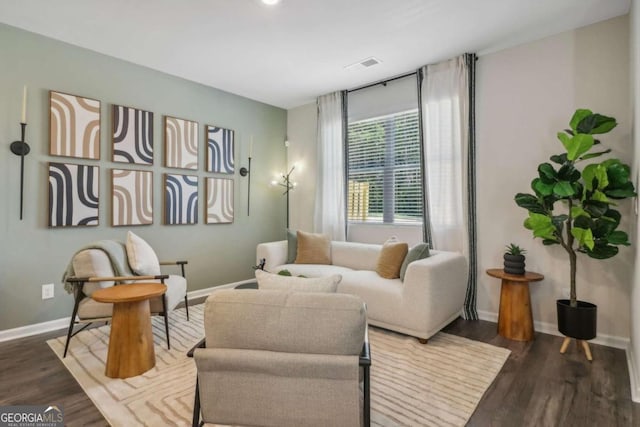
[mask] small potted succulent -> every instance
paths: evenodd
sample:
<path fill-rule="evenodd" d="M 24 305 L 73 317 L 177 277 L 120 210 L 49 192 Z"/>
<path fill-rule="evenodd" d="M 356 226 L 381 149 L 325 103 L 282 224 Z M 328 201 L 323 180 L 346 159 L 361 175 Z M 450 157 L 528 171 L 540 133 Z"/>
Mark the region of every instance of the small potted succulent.
<path fill-rule="evenodd" d="M 512 243 L 506 246 L 506 249 L 504 255 L 504 272 L 508 274 L 519 275 L 525 275 L 525 256 L 526 250 Z"/>

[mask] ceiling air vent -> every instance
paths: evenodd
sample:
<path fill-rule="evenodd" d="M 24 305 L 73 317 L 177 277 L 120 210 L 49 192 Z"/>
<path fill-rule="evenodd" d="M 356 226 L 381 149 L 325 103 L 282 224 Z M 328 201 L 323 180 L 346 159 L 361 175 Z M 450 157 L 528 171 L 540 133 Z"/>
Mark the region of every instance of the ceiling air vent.
<path fill-rule="evenodd" d="M 380 64 L 382 61 L 374 57 L 371 57 L 367 58 L 357 62 L 344 67 L 344 68 L 348 70 L 357 69 L 369 68 L 376 65 Z"/>
<path fill-rule="evenodd" d="M 374 57 L 370 57 L 360 62 L 360 64 L 364 67 L 368 67 L 366 68 L 379 64 L 380 62 L 380 61 Z"/>

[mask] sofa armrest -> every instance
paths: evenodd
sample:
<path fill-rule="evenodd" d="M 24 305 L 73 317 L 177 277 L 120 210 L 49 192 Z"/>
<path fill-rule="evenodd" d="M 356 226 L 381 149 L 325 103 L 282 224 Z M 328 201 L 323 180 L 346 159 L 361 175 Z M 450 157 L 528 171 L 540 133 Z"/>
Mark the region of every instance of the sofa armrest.
<path fill-rule="evenodd" d="M 433 251 L 432 256 L 410 263 L 406 272 L 403 289 L 403 299 L 406 303 L 405 308 L 410 311 L 416 311 L 410 314 L 430 325 L 440 325 L 462 310 L 466 293 L 468 273 L 468 265 L 466 259 L 460 252 Z M 423 301 L 423 304 L 416 304 L 416 301 Z"/>
<path fill-rule="evenodd" d="M 256 256 L 256 261 L 259 265 L 261 259 L 266 259 L 265 270 L 270 271 L 273 267 L 286 264 L 288 252 L 288 242 L 286 240 L 263 243 L 257 245 Z"/>

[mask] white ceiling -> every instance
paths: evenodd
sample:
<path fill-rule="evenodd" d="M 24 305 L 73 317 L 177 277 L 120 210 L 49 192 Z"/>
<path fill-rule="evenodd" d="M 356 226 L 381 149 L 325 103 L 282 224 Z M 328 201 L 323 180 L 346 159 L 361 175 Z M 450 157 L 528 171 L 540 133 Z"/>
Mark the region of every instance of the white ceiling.
<path fill-rule="evenodd" d="M 255 0 L 0 0 L 0 21 L 4 23 L 253 99 L 284 108 L 289 108 L 313 101 L 316 96 L 336 90 L 351 88 L 410 71 L 422 65 L 449 58 L 465 52 L 490 52 L 628 13 L 631 0 L 283 0 L 277 6 L 267 6 Z M 382 64 L 366 69 L 347 69 L 343 67 L 371 56 L 378 58 Z"/>

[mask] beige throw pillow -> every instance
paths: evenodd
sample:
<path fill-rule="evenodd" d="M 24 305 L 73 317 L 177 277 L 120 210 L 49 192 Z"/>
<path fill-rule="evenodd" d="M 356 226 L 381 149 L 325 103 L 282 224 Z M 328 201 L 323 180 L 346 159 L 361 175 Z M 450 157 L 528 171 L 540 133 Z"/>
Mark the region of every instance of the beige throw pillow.
<path fill-rule="evenodd" d="M 322 264 L 331 265 L 331 243 L 329 237 L 322 234 L 309 233 L 301 231 L 297 231 L 297 255 L 295 260 L 295 264 Z"/>
<path fill-rule="evenodd" d="M 144 240 L 132 232 L 128 230 L 126 244 L 127 256 L 130 267 L 137 275 L 160 275 L 161 273 L 159 261 L 157 256 L 149 244 Z"/>
<path fill-rule="evenodd" d="M 260 290 L 276 290 L 300 292 L 335 293 L 337 289 L 337 285 L 341 282 L 342 276 L 337 274 L 335 275 L 317 278 L 309 278 L 286 276 L 268 273 L 262 270 L 256 270 L 255 276 Z"/>
<path fill-rule="evenodd" d="M 389 279 L 395 279 L 400 277 L 400 269 L 408 251 L 408 243 L 398 242 L 394 239 L 389 239 L 383 246 L 378 258 L 376 269 L 376 271 L 381 277 Z"/>

